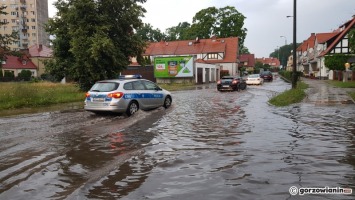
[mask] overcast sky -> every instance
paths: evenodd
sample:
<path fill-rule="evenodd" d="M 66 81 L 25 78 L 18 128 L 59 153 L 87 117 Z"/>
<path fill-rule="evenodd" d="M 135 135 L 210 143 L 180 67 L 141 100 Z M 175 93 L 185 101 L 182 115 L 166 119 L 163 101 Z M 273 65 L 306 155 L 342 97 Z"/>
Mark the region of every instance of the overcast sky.
<path fill-rule="evenodd" d="M 293 16 L 293 0 L 148 0 L 143 5 L 147 11 L 144 18 L 142 19 L 144 23 L 150 23 L 155 28 L 159 28 L 163 33 L 166 28 L 178 25 L 179 22 L 189 22 L 191 25 L 193 16 L 199 11 L 206 8 L 211 7 L 221 8 L 227 6 L 233 6 L 246 17 L 244 28 L 248 28 L 245 45 L 257 58 L 268 57 L 279 46 L 283 46 L 287 40 L 288 44 L 293 42 L 293 19 L 285 16 Z M 350 19 L 355 15 L 355 0 L 297 0 L 297 42 L 301 42 L 309 37 L 311 33 L 322 33 L 331 32 Z M 56 10 L 52 4 L 57 0 L 48 0 L 49 8 L 49 16 L 54 17 Z M 286 38 L 279 36 L 285 36 Z"/>

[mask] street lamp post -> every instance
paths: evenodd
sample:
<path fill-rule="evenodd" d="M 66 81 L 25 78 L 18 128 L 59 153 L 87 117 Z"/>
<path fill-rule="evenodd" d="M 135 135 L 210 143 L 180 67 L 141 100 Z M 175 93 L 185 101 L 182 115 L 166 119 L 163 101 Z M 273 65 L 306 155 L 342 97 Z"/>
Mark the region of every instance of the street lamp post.
<path fill-rule="evenodd" d="M 297 61 L 296 48 L 297 50 L 296 41 L 296 9 L 296 0 L 294 0 L 293 15 L 293 65 L 292 82 L 292 87 L 294 90 L 297 86 L 297 76 L 296 71 L 297 73 L 296 67 Z"/>
<path fill-rule="evenodd" d="M 287 45 L 287 40 L 286 36 L 280 36 L 280 38 L 285 38 L 285 45 Z"/>
<path fill-rule="evenodd" d="M 284 57 L 285 57 L 285 55 L 283 56 L 281 55 L 282 56 L 282 64 L 283 64 L 284 68 L 287 64 L 286 62 L 284 62 Z M 285 38 L 285 49 L 287 45 L 287 39 L 286 36 L 280 36 L 280 38 Z M 281 59 L 280 62 L 281 62 Z M 286 59 L 286 60 L 288 60 Z M 284 53 L 285 54 L 285 53 Z M 287 56 L 287 55 L 286 55 Z"/>

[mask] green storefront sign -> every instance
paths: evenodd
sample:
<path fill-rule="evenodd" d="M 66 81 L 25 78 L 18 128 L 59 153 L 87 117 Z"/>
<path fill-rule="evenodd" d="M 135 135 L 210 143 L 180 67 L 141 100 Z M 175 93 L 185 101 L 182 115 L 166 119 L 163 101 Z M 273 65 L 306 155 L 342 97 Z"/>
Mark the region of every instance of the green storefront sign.
<path fill-rule="evenodd" d="M 154 74 L 156 78 L 162 78 L 183 77 L 193 77 L 193 57 L 191 56 L 180 56 L 176 57 L 158 57 L 154 59 Z"/>

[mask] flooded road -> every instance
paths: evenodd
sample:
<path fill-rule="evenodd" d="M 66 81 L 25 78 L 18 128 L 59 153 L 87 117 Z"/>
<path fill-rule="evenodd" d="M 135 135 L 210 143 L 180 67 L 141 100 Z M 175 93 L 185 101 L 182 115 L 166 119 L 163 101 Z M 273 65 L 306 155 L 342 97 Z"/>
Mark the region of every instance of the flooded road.
<path fill-rule="evenodd" d="M 277 79 L 262 86 L 251 86 L 241 92 L 217 92 L 214 84 L 194 90 L 173 92 L 173 106 L 167 110 L 159 109 L 147 112 L 140 112 L 130 118 L 119 116 L 96 116 L 78 109 L 71 112 L 52 112 L 0 118 L 0 199 L 177 199 L 354 199 L 354 195 L 334 194 L 291 195 L 289 190 L 292 185 L 298 188 L 323 187 L 338 187 L 355 189 L 355 121 L 355 108 L 353 103 L 337 106 L 316 106 L 310 103 L 302 103 L 282 108 L 277 108 L 267 104 L 268 99 L 277 93 L 290 88 L 289 84 Z"/>

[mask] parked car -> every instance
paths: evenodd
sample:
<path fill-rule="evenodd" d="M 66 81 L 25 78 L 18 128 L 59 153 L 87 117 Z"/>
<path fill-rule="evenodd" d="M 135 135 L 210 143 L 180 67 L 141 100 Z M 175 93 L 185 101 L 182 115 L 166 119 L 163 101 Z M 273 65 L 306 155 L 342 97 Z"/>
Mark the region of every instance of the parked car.
<path fill-rule="evenodd" d="M 260 77 L 264 79 L 264 81 L 269 81 L 269 82 L 273 81 L 273 74 L 269 71 L 265 71 L 261 73 L 260 76 Z"/>
<path fill-rule="evenodd" d="M 264 79 L 259 76 L 261 75 L 257 74 L 251 74 L 250 76 L 249 74 L 246 80 L 247 85 L 262 85 L 264 81 Z"/>
<path fill-rule="evenodd" d="M 170 92 L 161 88 L 155 83 L 145 79 L 142 79 L 138 76 L 121 76 L 117 79 L 113 80 L 104 80 L 96 82 L 86 94 L 84 109 L 91 112 L 98 113 L 103 112 L 124 113 L 128 116 L 132 115 L 140 109 L 145 110 L 156 108 L 162 106 L 166 108 L 170 107 L 172 102 L 172 97 Z"/>
<path fill-rule="evenodd" d="M 224 76 L 218 81 L 217 82 L 217 89 L 218 91 L 227 90 L 237 91 L 241 90 L 245 90 L 247 86 L 247 85 L 244 79 L 240 77 L 236 76 Z"/>

